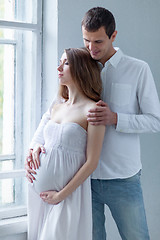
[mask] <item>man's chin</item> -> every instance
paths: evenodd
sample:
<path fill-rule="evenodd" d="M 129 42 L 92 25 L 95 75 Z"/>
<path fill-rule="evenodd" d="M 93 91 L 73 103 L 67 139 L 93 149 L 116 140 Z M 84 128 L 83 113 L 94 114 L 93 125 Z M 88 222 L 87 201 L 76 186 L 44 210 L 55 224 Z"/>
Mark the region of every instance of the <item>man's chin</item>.
<path fill-rule="evenodd" d="M 95 60 L 101 60 L 99 59 L 101 58 L 96 55 L 92 55 L 91 53 L 91 57 Z"/>

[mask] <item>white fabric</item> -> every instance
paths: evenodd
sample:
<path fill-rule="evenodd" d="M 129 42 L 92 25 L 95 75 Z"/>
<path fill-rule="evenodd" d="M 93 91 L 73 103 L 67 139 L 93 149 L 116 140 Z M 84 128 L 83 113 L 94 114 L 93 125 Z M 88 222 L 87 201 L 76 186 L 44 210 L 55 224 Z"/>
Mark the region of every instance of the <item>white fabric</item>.
<path fill-rule="evenodd" d="M 50 107 L 47 112 L 43 114 L 42 118 L 38 127 L 34 135 L 30 144 L 30 147 L 28 148 L 33 149 L 36 144 L 39 144 L 44 145 L 44 135 L 43 131 L 45 126 L 47 123 L 51 118 L 51 112 L 52 108 L 56 101 L 56 99 L 55 97 Z"/>
<path fill-rule="evenodd" d="M 117 51 L 105 64 L 104 68 L 102 70 L 101 75 L 103 83 L 103 91 L 102 98 L 109 106 L 112 111 L 118 113 L 118 121 L 117 126 L 110 126 L 106 127 L 106 132 L 102 151 L 99 163 L 97 168 L 92 175 L 92 178 L 103 179 L 108 179 L 125 178 L 133 176 L 135 174 L 142 168 L 140 156 L 140 150 L 139 133 L 152 132 L 160 131 L 160 105 L 154 81 L 148 64 L 143 61 L 124 55 L 120 49 L 116 49 Z"/>
<path fill-rule="evenodd" d="M 78 124 L 69 122 L 69 123 L 58 124 L 49 119 L 49 111 L 47 117 L 44 117 L 41 123 L 41 131 L 39 130 L 35 135 L 34 140 L 41 139 L 46 150 L 46 154 L 41 154 L 40 157 L 41 166 L 37 171 L 36 179 L 33 184 L 29 184 L 28 189 L 28 209 L 29 223 L 28 240 L 92 240 L 92 224 L 91 201 L 91 194 L 90 177 L 69 196 L 63 201 L 57 205 L 48 204 L 42 201 L 39 195 L 40 192 L 50 190 L 61 190 L 70 180 L 84 163 L 86 159 L 86 150 L 87 132 Z M 49 120 L 44 121 L 44 118 Z"/>

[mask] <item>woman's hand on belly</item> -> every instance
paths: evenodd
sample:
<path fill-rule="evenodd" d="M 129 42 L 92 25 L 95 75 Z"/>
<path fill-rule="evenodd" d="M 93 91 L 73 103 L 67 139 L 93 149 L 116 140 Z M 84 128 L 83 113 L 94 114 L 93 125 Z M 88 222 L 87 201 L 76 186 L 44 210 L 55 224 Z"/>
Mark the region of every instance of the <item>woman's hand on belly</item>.
<path fill-rule="evenodd" d="M 39 168 L 40 164 L 40 157 L 39 159 L 40 153 L 45 153 L 45 149 L 43 145 L 37 144 L 36 145 L 33 149 L 32 154 L 32 161 L 33 167 L 35 170 Z"/>
<path fill-rule="evenodd" d="M 61 202 L 63 200 L 60 200 L 59 196 L 59 192 L 55 191 L 51 190 L 53 191 L 47 191 L 40 193 L 40 196 L 44 202 L 48 202 L 46 203 L 51 204 L 55 205 Z"/>

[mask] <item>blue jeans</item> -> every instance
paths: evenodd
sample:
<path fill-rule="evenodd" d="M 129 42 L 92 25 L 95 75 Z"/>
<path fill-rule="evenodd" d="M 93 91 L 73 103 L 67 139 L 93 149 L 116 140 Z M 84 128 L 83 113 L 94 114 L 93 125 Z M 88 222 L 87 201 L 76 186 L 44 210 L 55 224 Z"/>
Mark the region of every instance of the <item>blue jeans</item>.
<path fill-rule="evenodd" d="M 150 240 L 149 236 L 146 218 L 145 212 L 142 192 L 140 180 L 140 172 L 132 177 L 126 179 L 122 179 L 104 180 L 92 179 L 91 184 L 92 188 L 92 192 L 93 226 L 93 240 L 106 240 L 105 221 L 104 207 L 106 203 L 109 208 L 118 228 L 122 240 Z"/>

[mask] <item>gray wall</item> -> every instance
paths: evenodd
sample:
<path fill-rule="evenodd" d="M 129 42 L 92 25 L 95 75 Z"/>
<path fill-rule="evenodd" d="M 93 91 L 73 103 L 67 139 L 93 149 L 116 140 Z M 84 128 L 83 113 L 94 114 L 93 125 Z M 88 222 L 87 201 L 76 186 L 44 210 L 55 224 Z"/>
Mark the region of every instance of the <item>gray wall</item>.
<path fill-rule="evenodd" d="M 118 34 L 114 45 L 120 47 L 123 52 L 134 57 L 142 59 L 149 63 L 156 83 L 158 93 L 160 94 L 160 26 L 159 28 L 160 20 L 160 0 L 133 0 L 135 1 L 127 0 L 111 0 L 113 1 L 106 0 L 102 1 L 90 0 L 58 0 L 58 57 L 60 58 L 64 48 L 71 47 L 78 47 L 83 46 L 80 23 L 85 12 L 92 7 L 97 6 L 101 6 L 107 8 L 112 11 L 116 19 Z M 152 240 L 159 240 L 160 232 L 159 224 L 160 220 L 160 163 L 160 133 L 156 134 L 145 134 L 141 136 L 142 158 L 143 169 L 142 174 L 142 182 L 147 216 L 150 234 Z M 111 217 L 108 209 L 106 208 L 107 218 L 106 224 L 108 232 L 108 240 L 119 240 L 120 238 L 114 223 Z"/>
<path fill-rule="evenodd" d="M 0 240 L 27 240 L 27 233 L 23 233 L 21 234 L 17 234 L 13 235 L 15 234 L 9 235 L 5 235 L 7 236 L 0 237 Z"/>

